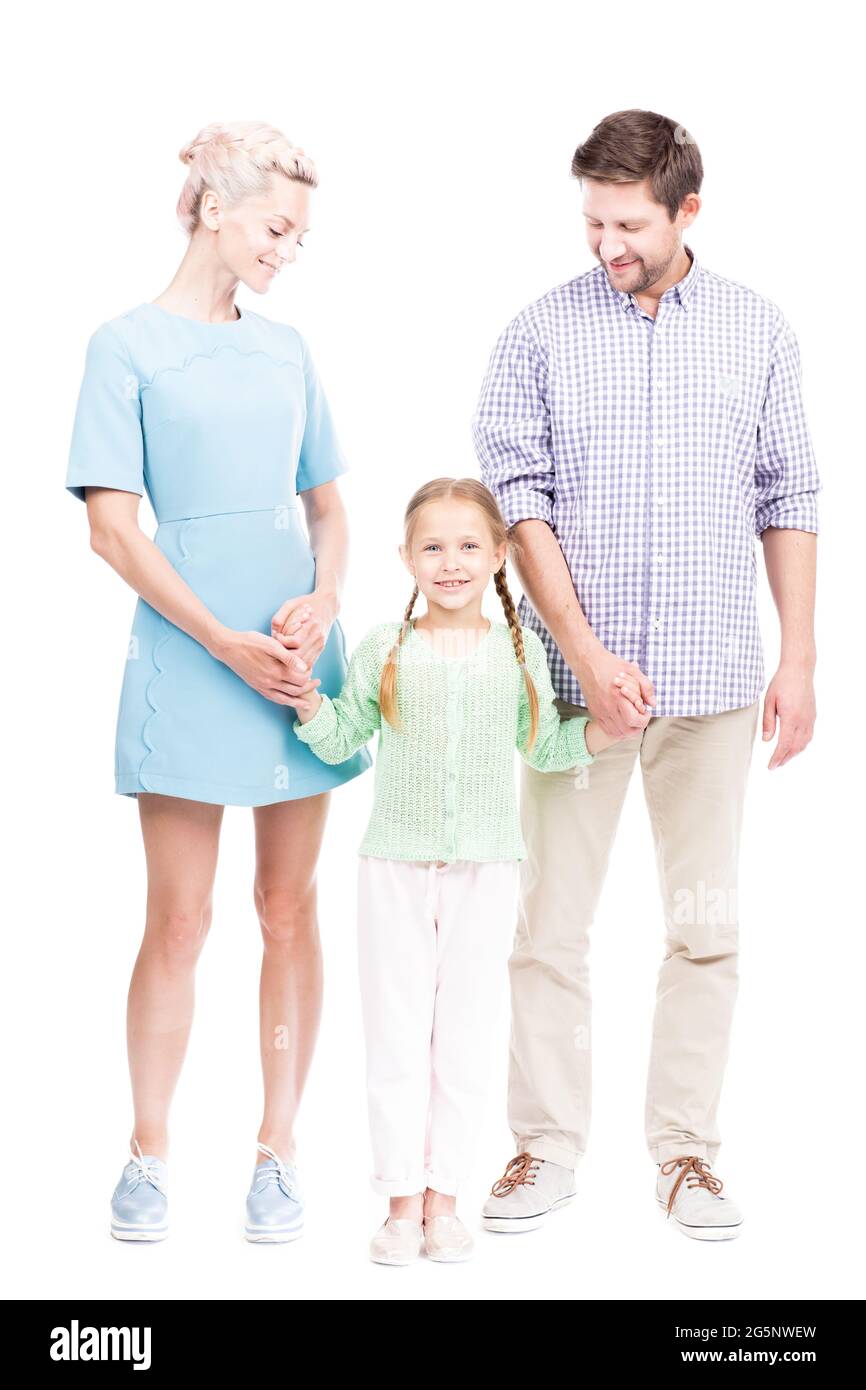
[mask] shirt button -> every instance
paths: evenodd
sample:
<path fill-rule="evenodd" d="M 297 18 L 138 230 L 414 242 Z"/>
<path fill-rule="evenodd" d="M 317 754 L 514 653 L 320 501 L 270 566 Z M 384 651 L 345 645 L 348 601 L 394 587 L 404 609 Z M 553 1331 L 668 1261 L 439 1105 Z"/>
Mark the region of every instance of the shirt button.
<path fill-rule="evenodd" d="M 661 496 L 656 497 L 656 506 L 661 507 L 665 505 L 665 499 Z"/>
<path fill-rule="evenodd" d="M 656 554 L 656 559 L 658 563 L 662 563 L 664 559 L 664 555 L 661 553 Z"/>
<path fill-rule="evenodd" d="M 661 620 L 657 618 L 653 620 L 653 626 L 655 629 L 659 629 L 661 625 Z"/>

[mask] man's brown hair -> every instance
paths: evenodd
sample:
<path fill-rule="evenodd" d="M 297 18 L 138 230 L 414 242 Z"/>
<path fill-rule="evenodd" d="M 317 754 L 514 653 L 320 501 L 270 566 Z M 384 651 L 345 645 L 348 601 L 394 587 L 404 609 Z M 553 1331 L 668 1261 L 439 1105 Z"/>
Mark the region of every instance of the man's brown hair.
<path fill-rule="evenodd" d="M 577 148 L 572 159 L 571 174 L 581 181 L 586 178 L 603 182 L 639 182 L 648 178 L 653 199 L 667 208 L 671 221 L 675 217 L 685 197 L 700 190 L 703 174 L 701 157 L 696 143 L 685 127 L 655 112 L 632 109 L 617 112 L 607 116 L 595 127 L 587 141 Z"/>

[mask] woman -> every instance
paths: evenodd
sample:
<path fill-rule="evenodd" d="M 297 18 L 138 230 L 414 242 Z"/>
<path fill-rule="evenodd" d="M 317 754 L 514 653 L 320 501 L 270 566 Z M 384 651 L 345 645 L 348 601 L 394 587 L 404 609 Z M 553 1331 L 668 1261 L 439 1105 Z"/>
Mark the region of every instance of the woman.
<path fill-rule="evenodd" d="M 338 768 L 327 768 L 293 736 L 291 705 L 316 687 L 336 696 L 347 670 L 345 641 L 337 615 L 347 561 L 347 525 L 335 478 L 347 469 L 306 343 L 295 329 L 234 305 L 238 281 L 262 295 L 295 253 L 308 226 L 310 190 L 319 182 L 311 160 L 274 128 L 254 122 L 207 126 L 179 155 L 190 170 L 176 209 L 190 243 L 172 281 L 161 295 L 99 326 L 90 339 L 74 425 L 66 487 L 87 504 L 92 546 L 138 594 L 116 732 L 116 791 L 137 798 L 148 873 L 146 925 L 128 996 L 128 1047 L 134 1106 L 130 1156 L 112 1198 L 112 1234 L 120 1239 L 155 1240 L 167 1235 L 167 1114 L 188 1042 L 196 963 L 209 927 L 223 806 L 253 806 L 256 845 L 255 902 L 264 942 L 260 998 L 264 1109 L 244 1227 L 249 1240 L 285 1241 L 300 1235 L 303 1221 L 293 1130 L 320 1019 L 322 976 L 314 875 L 332 788 L 364 772 L 373 762 L 366 749 Z M 137 526 L 138 499 L 146 491 L 159 524 L 152 541 Z M 302 498 L 309 538 L 302 526 L 295 496 Z"/>

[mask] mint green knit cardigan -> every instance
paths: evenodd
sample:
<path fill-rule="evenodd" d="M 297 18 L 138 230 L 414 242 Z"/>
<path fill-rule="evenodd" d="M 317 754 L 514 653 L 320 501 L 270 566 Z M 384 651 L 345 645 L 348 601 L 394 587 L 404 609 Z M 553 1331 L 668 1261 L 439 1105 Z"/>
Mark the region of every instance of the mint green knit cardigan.
<path fill-rule="evenodd" d="M 346 760 L 379 731 L 374 773 L 374 803 L 358 853 L 378 857 L 415 860 L 523 860 L 526 856 L 514 788 L 514 748 L 532 768 L 547 772 L 562 772 L 595 761 L 585 745 L 586 716 L 559 717 L 543 643 L 532 629 L 522 628 L 526 663 L 539 697 L 539 720 L 536 741 L 530 753 L 525 750 L 530 726 L 528 696 L 506 622 L 494 622 L 474 650 L 466 656 L 448 657 L 439 654 L 411 622 L 398 656 L 397 701 L 403 732 L 381 717 L 378 695 L 382 667 L 402 625 L 399 621 L 381 622 L 368 631 L 353 652 L 339 698 L 322 694 L 320 707 L 309 722 L 293 721 L 293 731 L 323 761 L 332 765 Z"/>

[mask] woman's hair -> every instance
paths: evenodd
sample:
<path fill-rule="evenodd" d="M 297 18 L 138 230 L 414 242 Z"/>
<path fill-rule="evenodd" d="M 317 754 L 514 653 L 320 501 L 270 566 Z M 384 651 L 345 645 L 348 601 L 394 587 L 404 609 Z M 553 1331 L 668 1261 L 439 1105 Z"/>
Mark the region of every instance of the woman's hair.
<path fill-rule="evenodd" d="M 604 183 L 637 182 L 649 178 L 652 199 L 665 206 L 672 222 L 686 196 L 700 191 L 703 178 L 703 166 L 696 142 L 686 129 L 669 118 L 651 111 L 632 109 L 609 114 L 594 128 L 586 142 L 577 148 L 572 158 L 571 172 L 580 182 L 585 178 Z"/>
<path fill-rule="evenodd" d="M 506 542 L 516 549 L 518 545 L 508 535 L 506 526 L 493 494 L 480 482 L 471 478 L 457 479 L 444 477 L 432 480 L 419 488 L 410 499 L 404 517 L 405 544 L 410 549 L 423 506 L 432 501 L 452 498 L 474 504 L 482 513 L 489 529 L 494 548 Z M 522 630 L 507 582 L 504 561 L 493 578 L 510 631 L 516 659 L 521 667 L 529 704 L 530 724 L 527 752 L 534 746 L 538 727 L 538 698 L 535 686 L 526 666 Z M 400 632 L 385 661 L 380 679 L 379 704 L 382 716 L 397 730 L 401 729 L 397 697 L 397 679 L 399 650 L 407 634 L 409 622 L 419 591 L 417 582 L 405 611 Z"/>
<path fill-rule="evenodd" d="M 318 175 L 314 164 L 301 147 L 295 146 L 281 131 L 270 125 L 255 121 L 237 121 L 226 124 L 214 123 L 203 128 L 194 139 L 180 150 L 179 159 L 191 169 L 179 197 L 176 210 L 179 221 L 191 237 L 199 224 L 202 195 L 207 188 L 215 192 L 226 207 L 232 207 L 247 197 L 260 195 L 268 190 L 271 174 L 275 172 L 315 188 L 318 183 Z"/>

